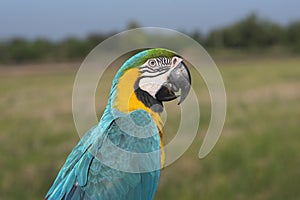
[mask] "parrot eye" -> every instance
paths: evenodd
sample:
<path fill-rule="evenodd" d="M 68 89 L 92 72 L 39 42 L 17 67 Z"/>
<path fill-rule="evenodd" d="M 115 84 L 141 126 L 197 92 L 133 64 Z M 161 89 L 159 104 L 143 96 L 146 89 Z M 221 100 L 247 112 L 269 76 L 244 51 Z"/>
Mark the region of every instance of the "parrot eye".
<path fill-rule="evenodd" d="M 152 59 L 148 61 L 149 66 L 152 67 L 156 66 L 156 61 L 153 59 Z"/>

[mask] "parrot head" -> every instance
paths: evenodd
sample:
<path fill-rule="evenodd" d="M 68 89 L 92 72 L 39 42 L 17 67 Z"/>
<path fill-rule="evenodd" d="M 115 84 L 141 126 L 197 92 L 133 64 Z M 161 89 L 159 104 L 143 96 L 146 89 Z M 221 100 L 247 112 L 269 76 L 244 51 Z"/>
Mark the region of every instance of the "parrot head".
<path fill-rule="evenodd" d="M 182 103 L 189 93 L 191 82 L 191 76 L 186 64 L 180 56 L 170 50 L 159 48 L 155 48 L 153 49 L 148 49 L 140 52 L 128 59 L 122 66 L 117 73 L 114 79 L 113 84 L 113 106 L 119 110 L 127 113 L 137 109 L 143 109 L 150 112 L 161 113 L 163 110 L 163 101 L 169 101 L 179 98 L 178 104 Z"/>

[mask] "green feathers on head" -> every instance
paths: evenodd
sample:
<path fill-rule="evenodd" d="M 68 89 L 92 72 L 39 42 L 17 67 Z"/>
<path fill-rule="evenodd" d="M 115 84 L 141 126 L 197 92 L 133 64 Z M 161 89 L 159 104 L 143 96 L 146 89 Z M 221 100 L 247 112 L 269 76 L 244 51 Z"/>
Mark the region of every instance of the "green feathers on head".
<path fill-rule="evenodd" d="M 148 49 L 140 52 L 136 54 L 127 60 L 121 67 L 117 73 L 115 77 L 113 82 L 115 83 L 123 74 L 126 70 L 133 68 L 138 67 L 145 63 L 148 59 L 158 57 L 166 57 L 170 58 L 178 54 L 176 54 L 176 53 L 167 49 L 161 48 L 151 48 L 153 49 Z"/>
<path fill-rule="evenodd" d="M 121 70 L 126 70 L 132 68 L 137 67 L 141 65 L 147 61 L 148 59 L 158 57 L 166 57 L 170 58 L 176 55 L 178 55 L 174 52 L 166 49 L 160 48 L 154 48 L 152 49 L 148 49 L 140 52 L 133 56 L 125 62 L 121 68 Z"/>

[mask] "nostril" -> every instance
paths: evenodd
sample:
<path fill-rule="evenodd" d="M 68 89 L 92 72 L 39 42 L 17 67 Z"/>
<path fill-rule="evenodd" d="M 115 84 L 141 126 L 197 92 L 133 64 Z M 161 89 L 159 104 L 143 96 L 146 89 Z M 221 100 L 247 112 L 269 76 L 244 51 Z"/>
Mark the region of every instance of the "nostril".
<path fill-rule="evenodd" d="M 177 60 L 177 58 L 174 58 L 172 62 L 174 66 L 176 64 Z"/>

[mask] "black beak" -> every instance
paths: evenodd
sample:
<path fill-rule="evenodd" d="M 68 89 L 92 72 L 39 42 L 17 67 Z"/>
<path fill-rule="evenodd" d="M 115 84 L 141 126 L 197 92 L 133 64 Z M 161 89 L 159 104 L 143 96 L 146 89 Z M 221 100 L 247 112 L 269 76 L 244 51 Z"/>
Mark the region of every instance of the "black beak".
<path fill-rule="evenodd" d="M 170 101 L 175 99 L 180 96 L 179 100 L 178 105 L 182 103 L 184 101 L 188 94 L 190 89 L 191 83 L 191 78 L 190 73 L 187 67 L 184 63 L 185 62 L 180 62 L 175 68 L 171 69 L 173 71 L 171 71 L 169 76 L 167 82 L 163 84 L 163 85 L 160 89 L 155 95 L 157 100 L 160 101 Z M 176 95 L 175 93 L 180 91 L 181 95 Z"/>

